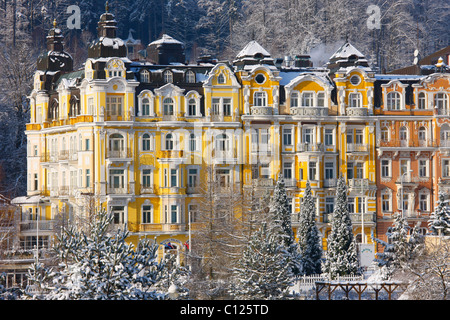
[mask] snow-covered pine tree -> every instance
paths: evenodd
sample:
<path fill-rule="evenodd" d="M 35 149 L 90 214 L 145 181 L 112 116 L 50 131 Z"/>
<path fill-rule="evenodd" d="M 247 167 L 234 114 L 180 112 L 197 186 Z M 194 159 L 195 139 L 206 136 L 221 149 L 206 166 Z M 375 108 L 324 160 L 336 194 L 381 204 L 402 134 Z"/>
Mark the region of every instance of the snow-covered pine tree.
<path fill-rule="evenodd" d="M 428 222 L 430 232 L 435 235 L 439 235 L 443 236 L 450 235 L 450 209 L 448 205 L 445 201 L 445 196 L 443 192 L 439 192 L 439 198 L 436 206 L 434 211 L 431 216 Z"/>
<path fill-rule="evenodd" d="M 281 299 L 287 297 L 292 278 L 291 269 L 289 265 L 289 255 L 282 244 L 279 227 L 275 226 L 269 227 L 267 223 L 263 222 L 259 230 L 253 233 L 250 241 L 242 256 L 238 261 L 237 265 L 234 270 L 234 284 L 230 290 L 231 295 L 238 299 L 248 300 L 251 299 Z"/>
<path fill-rule="evenodd" d="M 288 200 L 284 180 L 281 174 L 280 174 L 270 202 L 268 218 L 270 219 L 268 227 L 274 226 L 280 233 L 281 240 L 286 250 L 290 256 L 290 264 L 293 275 L 299 275 L 301 272 L 301 258 L 297 243 L 295 242 L 294 235 L 292 228 L 291 213 L 289 209 Z"/>
<path fill-rule="evenodd" d="M 128 236 L 128 231 L 124 230 L 115 231 L 110 233 L 109 228 L 113 218 L 112 214 L 102 209 L 97 212 L 96 219 L 90 223 L 89 232 L 79 231 L 72 226 L 64 230 L 63 234 L 59 236 L 55 248 L 61 263 L 53 272 L 49 272 L 40 266 L 33 266 L 30 272 L 30 280 L 46 293 L 41 299 L 58 300 L 139 300 L 160 299 L 165 298 L 165 294 L 158 294 L 153 286 L 160 278 L 164 266 L 157 263 L 156 258 L 157 245 L 152 243 L 147 239 L 141 240 L 136 248 L 125 241 Z M 45 280 L 41 275 L 46 274 Z"/>
<path fill-rule="evenodd" d="M 310 183 L 308 180 L 304 193 L 301 207 L 298 232 L 299 246 L 301 258 L 302 273 L 306 275 L 319 274 L 321 273 L 322 251 L 321 239 L 316 224 L 316 208 L 312 194 Z"/>
<path fill-rule="evenodd" d="M 339 276 L 356 274 L 358 273 L 359 265 L 356 245 L 352 230 L 352 223 L 348 209 L 347 194 L 347 187 L 344 179 L 342 176 L 338 179 L 336 194 L 336 203 L 331 222 L 331 231 L 328 239 L 326 255 L 326 259 L 322 266 L 322 272 L 327 274 L 332 279 L 339 275 Z"/>

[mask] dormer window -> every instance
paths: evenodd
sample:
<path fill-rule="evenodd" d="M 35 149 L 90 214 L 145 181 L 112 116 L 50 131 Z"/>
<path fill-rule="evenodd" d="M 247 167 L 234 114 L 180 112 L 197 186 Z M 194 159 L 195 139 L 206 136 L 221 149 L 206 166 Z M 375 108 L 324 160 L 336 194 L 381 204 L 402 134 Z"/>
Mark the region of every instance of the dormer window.
<path fill-rule="evenodd" d="M 185 79 L 186 83 L 195 83 L 196 79 L 195 78 L 195 73 L 193 71 L 189 70 L 186 72 Z"/>
<path fill-rule="evenodd" d="M 387 106 L 388 110 L 400 110 L 401 108 L 401 102 L 400 93 L 396 92 L 389 92 L 387 96 Z"/>
<path fill-rule="evenodd" d="M 107 63 L 106 67 L 107 75 L 109 78 L 116 77 L 123 77 L 125 74 L 125 66 L 123 61 L 119 59 L 112 59 Z"/>
<path fill-rule="evenodd" d="M 254 106 L 267 106 L 267 97 L 265 92 L 255 92 L 254 97 Z"/>
<path fill-rule="evenodd" d="M 167 71 L 164 71 L 163 75 L 163 79 L 165 83 L 173 83 L 173 73 L 169 70 L 165 70 Z"/>
<path fill-rule="evenodd" d="M 150 81 L 150 72 L 147 70 L 143 70 L 143 72 L 142 70 L 140 74 L 141 76 L 141 82 L 144 83 L 149 83 Z"/>

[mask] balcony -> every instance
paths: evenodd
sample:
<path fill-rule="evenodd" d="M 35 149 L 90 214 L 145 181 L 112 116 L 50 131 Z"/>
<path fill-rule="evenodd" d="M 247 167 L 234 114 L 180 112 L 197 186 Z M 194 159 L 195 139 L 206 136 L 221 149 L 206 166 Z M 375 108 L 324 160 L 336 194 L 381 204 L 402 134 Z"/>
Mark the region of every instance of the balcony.
<path fill-rule="evenodd" d="M 324 180 L 323 181 L 323 186 L 326 187 L 330 188 L 332 187 L 336 187 L 337 185 L 337 179 L 326 179 Z"/>
<path fill-rule="evenodd" d="M 183 232 L 187 229 L 186 228 L 185 224 L 171 223 L 165 223 L 167 224 L 162 224 L 162 231 L 171 232 Z"/>
<path fill-rule="evenodd" d="M 368 151 L 368 145 L 366 144 L 348 143 L 347 146 L 347 152 L 356 153 L 367 153 Z"/>
<path fill-rule="evenodd" d="M 396 139 L 394 140 L 378 140 L 377 142 L 377 146 L 385 148 L 433 148 L 438 146 L 436 140 L 400 140 Z M 450 143 L 448 143 L 449 148 L 450 147 Z"/>
<path fill-rule="evenodd" d="M 177 121 L 178 119 L 177 115 L 163 115 L 162 117 L 162 121 Z"/>
<path fill-rule="evenodd" d="M 367 190 L 369 187 L 369 179 L 359 178 L 354 178 L 352 179 L 348 179 L 348 187 L 351 188 L 363 189 Z"/>
<path fill-rule="evenodd" d="M 251 115 L 272 115 L 273 113 L 273 108 L 268 106 L 252 106 L 251 109 Z"/>
<path fill-rule="evenodd" d="M 128 188 L 126 187 L 112 187 L 108 186 L 107 191 L 108 194 L 119 194 L 117 195 L 124 194 L 128 194 Z"/>
<path fill-rule="evenodd" d="M 125 150 L 108 150 L 107 153 L 106 158 L 113 159 L 126 159 L 131 157 L 131 151 L 130 153 L 128 149 L 123 149 Z"/>
<path fill-rule="evenodd" d="M 154 184 L 146 185 L 141 184 L 140 186 L 140 190 L 141 194 L 154 194 L 155 192 L 155 186 Z"/>
<path fill-rule="evenodd" d="M 299 152 L 323 152 L 324 150 L 324 145 L 321 143 L 299 143 L 297 147 Z"/>
<path fill-rule="evenodd" d="M 27 221 L 23 221 L 19 223 L 20 228 L 20 232 L 30 231 L 31 232 L 39 230 L 40 231 L 53 231 L 54 229 L 55 224 L 55 220 L 38 220 L 40 221 L 34 220 L 31 220 Z"/>
<path fill-rule="evenodd" d="M 293 179 L 285 179 L 284 182 L 285 182 L 285 186 L 288 187 L 296 187 L 297 185 L 297 181 Z"/>
<path fill-rule="evenodd" d="M 187 186 L 186 189 L 186 193 L 189 194 L 199 194 L 201 192 L 201 188 L 198 186 Z"/>
<path fill-rule="evenodd" d="M 290 110 L 291 115 L 296 116 L 308 116 L 313 117 L 324 116 L 328 116 L 328 108 L 324 107 L 291 107 Z"/>
<path fill-rule="evenodd" d="M 347 115 L 347 116 L 354 117 L 363 117 L 368 116 L 368 108 L 360 107 L 350 107 L 346 109 Z"/>
<path fill-rule="evenodd" d="M 376 214 L 374 213 L 364 213 L 364 224 L 374 224 L 376 221 Z M 361 224 L 362 218 L 362 214 L 360 213 L 350 213 L 350 217 L 353 224 Z"/>
<path fill-rule="evenodd" d="M 252 181 L 254 186 L 257 187 L 270 188 L 274 186 L 274 180 L 269 178 L 259 178 L 257 179 L 253 179 Z M 285 182 L 286 184 L 286 181 Z"/>

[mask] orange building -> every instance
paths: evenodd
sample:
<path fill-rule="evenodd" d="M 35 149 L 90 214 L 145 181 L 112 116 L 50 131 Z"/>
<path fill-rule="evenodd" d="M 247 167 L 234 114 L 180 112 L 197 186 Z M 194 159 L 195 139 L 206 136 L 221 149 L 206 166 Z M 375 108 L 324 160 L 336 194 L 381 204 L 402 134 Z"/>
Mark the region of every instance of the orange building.
<path fill-rule="evenodd" d="M 428 219 L 433 211 L 440 191 L 450 192 L 450 132 L 449 119 L 450 73 L 434 73 L 429 75 L 376 75 L 375 92 L 375 109 L 374 113 L 377 119 L 377 237 L 386 241 L 386 229 L 392 225 L 394 212 L 401 212 L 412 228 L 418 223 L 423 233 L 427 233 Z"/>

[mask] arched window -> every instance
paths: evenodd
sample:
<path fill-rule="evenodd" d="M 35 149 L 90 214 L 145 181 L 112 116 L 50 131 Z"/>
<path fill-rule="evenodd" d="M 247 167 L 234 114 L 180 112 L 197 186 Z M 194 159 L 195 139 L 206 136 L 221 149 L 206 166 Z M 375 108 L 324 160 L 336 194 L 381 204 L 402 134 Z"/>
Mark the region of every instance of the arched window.
<path fill-rule="evenodd" d="M 195 99 L 193 98 L 192 98 L 188 100 L 188 115 L 191 116 L 196 116 L 197 103 Z"/>
<path fill-rule="evenodd" d="M 267 100 L 266 93 L 264 92 L 255 92 L 254 95 L 254 106 L 267 106 Z"/>
<path fill-rule="evenodd" d="M 426 140 L 426 128 L 424 127 L 420 127 L 418 131 L 418 139 L 420 144 L 424 144 Z"/>
<path fill-rule="evenodd" d="M 189 70 L 186 72 L 185 79 L 186 83 L 195 83 L 195 73 L 193 71 Z"/>
<path fill-rule="evenodd" d="M 109 143 L 109 147 L 110 151 L 123 151 L 124 149 L 124 139 L 122 135 L 117 133 L 110 135 Z"/>
<path fill-rule="evenodd" d="M 230 141 L 227 135 L 225 134 L 221 134 L 216 137 L 216 147 L 218 151 L 229 151 L 230 149 Z"/>
<path fill-rule="evenodd" d="M 297 92 L 292 92 L 294 93 L 291 93 L 290 103 L 290 107 L 292 108 L 300 106 L 299 105 L 299 96 Z"/>
<path fill-rule="evenodd" d="M 164 71 L 163 75 L 163 79 L 165 83 L 172 83 L 173 81 L 173 73 L 169 70 L 165 70 L 167 71 Z"/>
<path fill-rule="evenodd" d="M 226 82 L 226 81 L 225 77 L 222 73 L 218 75 L 217 79 L 217 83 L 220 84 L 225 84 Z"/>
<path fill-rule="evenodd" d="M 349 96 L 349 107 L 354 108 L 361 108 L 362 106 L 361 98 L 361 94 L 359 93 L 350 93 Z"/>
<path fill-rule="evenodd" d="M 420 92 L 418 96 L 418 109 L 426 109 L 426 97 L 424 92 Z"/>
<path fill-rule="evenodd" d="M 148 98 L 144 98 L 142 101 L 142 115 L 145 116 L 149 116 L 150 114 L 150 102 Z"/>
<path fill-rule="evenodd" d="M 400 93 L 396 92 L 389 92 L 387 96 L 387 108 L 390 110 L 400 110 L 401 108 L 401 100 Z"/>
<path fill-rule="evenodd" d="M 174 115 L 174 102 L 172 98 L 165 98 L 163 101 L 163 115 Z"/>
<path fill-rule="evenodd" d="M 152 148 L 152 141 L 151 136 L 147 133 L 145 133 L 142 137 L 142 150 L 145 151 L 150 151 Z"/>
<path fill-rule="evenodd" d="M 197 143 L 195 134 L 191 133 L 189 137 L 189 151 L 196 151 L 197 149 L 197 145 L 196 145 Z"/>
<path fill-rule="evenodd" d="M 174 144 L 173 135 L 170 133 L 168 133 L 165 138 L 165 149 L 168 150 L 173 150 L 174 148 Z"/>

